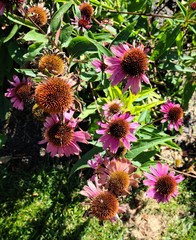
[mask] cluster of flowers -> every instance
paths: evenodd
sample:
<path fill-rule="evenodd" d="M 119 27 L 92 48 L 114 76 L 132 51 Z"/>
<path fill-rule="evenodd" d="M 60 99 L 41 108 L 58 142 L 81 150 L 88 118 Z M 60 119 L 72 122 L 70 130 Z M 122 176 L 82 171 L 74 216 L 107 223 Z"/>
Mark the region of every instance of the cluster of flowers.
<path fill-rule="evenodd" d="M 80 12 L 80 16 L 75 16 L 74 19 L 71 19 L 71 23 L 76 26 L 74 28 L 78 29 L 80 31 L 84 32 L 86 28 L 87 29 L 90 29 L 92 27 L 91 22 L 91 17 L 93 16 L 94 10 L 92 6 L 88 3 L 87 2 L 83 2 L 80 6 L 79 8 Z"/>
<path fill-rule="evenodd" d="M 90 134 L 78 128 L 79 119 L 74 119 L 75 107 L 75 98 L 74 94 L 76 90 L 74 87 L 77 84 L 78 76 L 72 73 L 67 73 L 67 64 L 65 54 L 53 49 L 54 50 L 46 49 L 41 55 L 37 57 L 35 66 L 39 76 L 41 77 L 42 81 L 38 83 L 32 79 L 23 77 L 21 81 L 18 76 L 14 75 L 13 80 L 9 83 L 13 86 L 8 89 L 5 96 L 10 98 L 14 108 L 20 110 L 24 110 L 26 103 L 33 102 L 34 104 L 33 110 L 38 117 L 44 117 L 45 121 L 43 135 L 44 139 L 38 143 L 41 144 L 47 143 L 46 151 L 53 157 L 55 156 L 60 157 L 64 156 L 68 157 L 71 155 L 80 155 L 81 149 L 78 143 L 83 143 L 87 144 L 90 138 Z M 27 7 L 25 11 L 21 10 L 32 22 L 40 27 L 42 27 L 47 24 L 49 11 L 45 8 L 43 3 L 41 4 L 37 4 Z M 1 5 L 1 15 L 6 7 L 10 11 L 11 9 L 7 1 L 0 1 Z M 80 7 L 81 13 L 83 16 L 89 12 L 85 10 L 84 4 L 90 5 L 84 2 Z M 19 1 L 15 1 L 14 4 L 24 10 L 23 6 L 25 2 L 21 0 Z"/>
<path fill-rule="evenodd" d="M 42 144 L 47 143 L 46 151 L 53 157 L 55 156 L 60 157 L 80 154 L 81 149 L 78 143 L 83 143 L 87 144 L 90 137 L 89 133 L 78 128 L 79 119 L 75 119 L 73 116 L 75 112 L 75 96 L 77 77 L 74 73 L 68 73 L 68 69 L 64 54 L 56 51 L 46 50 L 38 58 L 37 70 L 43 80 L 39 83 L 29 78 L 24 77 L 21 81 L 18 76 L 14 75 L 13 80 L 9 83 L 13 86 L 8 89 L 5 96 L 10 98 L 14 108 L 20 110 L 24 110 L 26 102 L 32 101 L 46 115 L 43 134 L 44 139 L 38 143 Z M 102 136 L 97 140 L 103 143 L 103 149 L 107 151 L 105 156 L 97 155 L 94 159 L 88 162 L 89 166 L 94 169 L 94 175 L 80 193 L 90 198 L 90 208 L 88 213 L 96 217 L 101 221 L 106 220 L 115 221 L 118 217 L 118 212 L 123 212 L 124 210 L 120 204 L 120 200 L 130 193 L 130 187 L 138 187 L 138 181 L 140 177 L 136 172 L 137 168 L 133 166 L 129 160 L 124 157 L 127 150 L 131 149 L 131 142 L 136 142 L 137 138 L 134 134 L 136 130 L 140 125 L 136 122 L 130 122 L 135 118 L 123 108 L 123 103 L 118 99 L 109 102 L 103 106 L 103 120 L 97 123 L 101 127 L 96 132 Z M 131 87 L 132 94 L 137 94 L 141 89 L 141 83 L 151 84 L 146 74 L 148 67 L 147 51 L 141 43 L 138 47 L 133 41 L 133 44 L 125 43 L 116 46 L 112 46 L 111 50 L 114 56 L 110 57 L 103 55 L 102 60 L 93 60 L 92 65 L 96 68 L 96 72 L 104 72 L 111 75 L 109 79 L 112 86 L 122 83 L 124 93 Z M 151 174 L 143 173 L 147 178 L 143 183 L 151 188 L 147 191 L 147 196 L 155 199 L 159 202 L 168 202 L 171 197 L 177 196 L 177 184 L 184 179 L 181 175 L 175 176 L 174 172 L 167 173 L 170 167 L 166 164 L 157 163 L 156 168 L 150 167 Z M 182 125 L 183 111 L 179 104 L 170 101 L 162 105 L 160 111 L 164 113 L 163 122 L 169 122 L 168 126 L 169 130 L 173 129 L 178 130 L 180 125 Z M 76 18 L 71 22 L 82 31 L 91 27 L 90 21 L 94 11 L 92 7 L 89 3 L 85 2 L 79 6 L 81 16 Z M 41 5 L 36 5 L 28 9 L 26 14 L 35 23 L 40 27 L 46 25 L 48 11 Z M 5 8 L 9 9 L 10 7 L 6 1 L 0 0 L 0 14 L 3 14 Z M 14 2 L 17 6 L 26 2 L 21 0 Z"/>
<path fill-rule="evenodd" d="M 127 195 L 131 193 L 131 187 L 138 187 L 140 176 L 137 172 L 137 168 L 129 160 L 124 157 L 127 149 L 130 149 L 130 142 L 135 142 L 137 139 L 133 134 L 136 128 L 140 125 L 134 122 L 130 124 L 130 122 L 134 117 L 127 112 L 122 114 L 123 104 L 120 100 L 114 100 L 106 104 L 102 107 L 105 120 L 105 122 L 99 122 L 101 129 L 96 133 L 104 135 L 98 140 L 103 143 L 103 149 L 106 150 L 106 155 L 102 157 L 100 154 L 94 156 L 94 159 L 88 161 L 89 166 L 94 170 L 93 176 L 88 180 L 87 184 L 80 193 L 90 199 L 90 203 L 88 200 L 89 209 L 87 211 L 87 216 L 95 216 L 101 222 L 105 220 L 109 220 L 112 222 L 119 218 L 118 213 L 122 213 L 125 212 L 125 208 L 120 203 Z M 162 165 L 159 161 L 155 168 L 151 166 L 150 168 L 151 174 L 145 172 L 144 175 L 147 179 L 143 181 L 144 185 L 149 186 L 146 196 L 157 200 L 157 202 L 168 202 L 171 197 L 175 197 L 178 193 L 177 184 L 185 178 L 181 175 L 175 176 L 175 172 L 168 172 L 169 168 L 168 164 Z M 163 106 L 163 112 L 165 107 Z"/>

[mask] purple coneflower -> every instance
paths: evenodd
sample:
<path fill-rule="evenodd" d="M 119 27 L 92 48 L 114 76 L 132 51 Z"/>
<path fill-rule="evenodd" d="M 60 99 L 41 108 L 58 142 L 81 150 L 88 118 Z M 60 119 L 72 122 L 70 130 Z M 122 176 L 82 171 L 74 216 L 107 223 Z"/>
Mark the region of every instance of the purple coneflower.
<path fill-rule="evenodd" d="M 144 176 L 148 179 L 143 181 L 144 185 L 149 186 L 149 188 L 146 193 L 147 197 L 156 199 L 158 203 L 161 202 L 169 202 L 170 198 L 172 197 L 176 197 L 178 193 L 177 184 L 183 180 L 185 178 L 181 175 L 176 175 L 176 177 L 174 172 L 172 172 L 168 173 L 169 168 L 168 164 L 166 164 L 162 165 L 159 161 L 154 169 L 151 165 L 150 169 L 152 174 L 146 173 L 145 171 Z"/>
<path fill-rule="evenodd" d="M 161 122 L 163 123 L 169 121 L 168 129 L 171 130 L 174 128 L 177 132 L 179 130 L 179 126 L 181 126 L 183 121 L 183 111 L 179 104 L 176 104 L 170 101 L 168 101 L 168 102 L 162 105 L 160 111 L 164 113 L 164 118 Z"/>
<path fill-rule="evenodd" d="M 130 149 L 130 142 L 136 142 L 137 138 L 133 135 L 134 130 L 139 126 L 139 124 L 134 122 L 135 123 L 130 123 L 130 122 L 134 117 L 129 114 L 130 113 L 126 113 L 124 114 L 114 114 L 106 123 L 104 122 L 98 122 L 98 125 L 102 126 L 101 127 L 101 129 L 96 131 L 98 134 L 102 134 L 103 136 L 99 138 L 98 142 L 103 142 L 103 148 L 106 150 L 108 147 L 111 153 L 116 153 L 119 147 L 123 144 L 126 149 Z"/>
<path fill-rule="evenodd" d="M 145 73 L 145 72 L 148 68 L 148 61 L 147 56 L 144 50 L 144 46 L 141 44 L 140 46 L 136 47 L 134 42 L 133 44 L 130 48 L 127 44 L 120 44 L 117 46 L 113 46 L 112 45 L 111 50 L 116 56 L 114 57 L 110 57 L 106 58 L 105 62 L 108 66 L 105 71 L 107 73 L 112 74 L 109 79 L 110 80 L 112 81 L 112 86 L 119 84 L 123 79 L 126 79 L 126 83 L 125 87 L 123 91 L 126 91 L 131 85 L 131 90 L 133 94 L 137 94 L 137 93 L 141 88 L 141 82 L 143 81 L 147 83 L 148 84 L 150 84 L 149 80 Z"/>
<path fill-rule="evenodd" d="M 102 58 L 102 60 L 97 59 L 92 61 L 92 65 L 97 69 L 94 71 L 99 72 L 104 72 L 107 67 L 108 66 L 104 63 L 104 59 L 106 59 L 106 55 L 104 54 Z"/>
<path fill-rule="evenodd" d="M 100 169 L 99 178 L 99 183 L 103 185 L 111 192 L 116 196 L 126 196 L 131 186 L 138 187 L 138 182 L 137 178 L 140 178 L 140 176 L 134 172 L 138 169 L 137 168 L 133 166 L 129 160 L 125 158 L 121 158 L 115 159 L 115 158 L 106 164 L 104 164 L 105 166 Z"/>
<path fill-rule="evenodd" d="M 13 78 L 13 82 L 9 81 L 10 83 L 13 87 L 12 88 L 8 88 L 6 93 L 5 94 L 6 97 L 10 97 L 14 108 L 18 109 L 19 110 L 23 110 L 24 108 L 24 103 L 28 101 L 30 99 L 31 93 L 31 88 L 32 84 L 29 77 L 27 78 L 23 77 L 23 79 L 21 80 L 17 77 L 19 76 L 14 75 Z"/>
<path fill-rule="evenodd" d="M 51 115 L 51 117 L 47 117 L 43 127 L 45 127 L 44 136 L 45 139 L 39 142 L 39 144 L 42 144 L 47 143 L 47 146 L 46 151 L 49 152 L 53 158 L 56 154 L 58 157 L 74 155 L 78 155 L 82 151 L 77 143 L 77 142 L 81 142 L 87 144 L 87 140 L 90 139 L 90 135 L 86 132 L 82 131 L 74 131 L 77 126 L 78 120 L 73 118 L 73 111 L 69 111 L 71 112 L 64 112 L 63 115 L 63 121 L 60 121 L 59 115 L 55 114 Z"/>
<path fill-rule="evenodd" d="M 98 180 L 99 179 L 95 178 L 95 184 L 90 180 L 88 180 L 87 184 L 80 193 L 81 194 L 89 198 L 90 198 L 90 203 L 89 216 L 94 216 L 100 220 L 98 221 L 109 220 L 112 222 L 119 218 L 118 216 L 118 212 L 124 212 L 124 211 L 123 207 L 119 206 L 119 203 L 117 197 L 113 194 L 99 187 Z"/>
<path fill-rule="evenodd" d="M 104 111 L 103 113 L 105 117 L 109 117 L 115 115 L 113 114 L 119 113 L 121 112 L 121 108 L 122 108 L 124 104 L 118 99 L 114 99 L 116 100 L 112 100 L 112 101 L 105 104 L 104 104 L 102 108 Z"/>
<path fill-rule="evenodd" d="M 88 19 L 84 16 L 80 18 L 79 19 L 76 15 L 73 20 L 72 18 L 71 20 L 71 24 L 75 25 L 74 28 L 75 28 L 82 31 L 83 33 L 85 29 L 89 29 L 93 26 L 90 24 L 90 20 Z"/>

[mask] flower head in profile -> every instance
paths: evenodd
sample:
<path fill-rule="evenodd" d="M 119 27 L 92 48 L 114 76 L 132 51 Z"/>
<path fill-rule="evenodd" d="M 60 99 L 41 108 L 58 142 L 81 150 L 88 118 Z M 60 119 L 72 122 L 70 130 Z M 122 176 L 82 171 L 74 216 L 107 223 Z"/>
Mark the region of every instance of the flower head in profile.
<path fill-rule="evenodd" d="M 183 121 L 183 111 L 179 104 L 176 104 L 170 101 L 168 101 L 168 102 L 162 105 L 160 111 L 164 113 L 164 119 L 160 122 L 164 123 L 165 122 L 169 122 L 168 129 L 171 130 L 174 128 L 177 132 L 179 130 L 179 126 L 181 126 Z"/>
<path fill-rule="evenodd" d="M 118 212 L 124 212 L 124 210 L 119 204 L 117 197 L 113 194 L 109 192 L 104 189 L 101 189 L 98 183 L 98 179 L 96 177 L 95 179 L 95 185 L 92 180 L 88 180 L 87 184 L 80 193 L 81 194 L 89 198 L 90 200 L 90 205 L 89 214 L 90 216 L 94 216 L 100 221 L 106 220 L 110 220 L 112 222 L 118 219 Z"/>
<path fill-rule="evenodd" d="M 116 159 L 115 158 L 109 162 L 108 163 L 105 167 L 102 167 L 101 171 L 99 174 L 99 181 L 101 185 L 103 185 L 111 192 L 116 196 L 124 196 L 128 194 L 131 187 L 131 186 L 138 187 L 138 182 L 137 178 L 140 178 L 140 176 L 134 172 L 138 169 L 137 168 L 133 166 L 129 160 L 125 158 L 122 158 Z"/>
<path fill-rule="evenodd" d="M 124 104 L 118 99 L 114 99 L 116 100 L 113 100 L 105 104 L 104 104 L 102 108 L 104 112 L 103 113 L 106 118 L 114 115 L 115 114 L 120 113 L 122 108 Z"/>
<path fill-rule="evenodd" d="M 41 108 L 46 112 L 47 112 L 51 114 L 56 114 L 70 109 L 73 103 L 74 99 L 72 86 L 76 83 L 71 80 L 71 79 L 62 78 L 58 77 L 51 77 L 41 83 L 39 83 L 35 91 L 35 95 L 36 101 L 40 107 Z"/>
<path fill-rule="evenodd" d="M 102 134 L 103 136 L 99 138 L 98 142 L 103 142 L 103 147 L 106 151 L 107 147 L 111 153 L 116 153 L 119 147 L 123 145 L 126 149 L 130 149 L 130 142 L 136 142 L 137 138 L 132 134 L 135 130 L 139 125 L 140 124 L 134 122 L 130 124 L 130 121 L 135 117 L 131 116 L 128 112 L 123 114 L 114 114 L 106 123 L 104 122 L 98 122 L 98 125 L 102 128 L 96 131 L 98 134 Z"/>
<path fill-rule="evenodd" d="M 13 105 L 13 107 L 19 110 L 23 110 L 24 109 L 24 105 L 29 99 L 30 101 L 31 95 L 31 88 L 32 84 L 29 77 L 27 78 L 23 77 L 23 79 L 21 80 L 17 77 L 19 76 L 14 75 L 13 78 L 13 82 L 9 81 L 10 83 L 13 87 L 8 89 L 7 88 L 7 93 L 5 93 L 5 96 L 11 98 L 11 101 Z"/>
<path fill-rule="evenodd" d="M 84 29 L 89 29 L 93 26 L 90 24 L 90 20 L 88 19 L 84 16 L 80 18 L 79 19 L 76 15 L 73 20 L 72 18 L 71 20 L 71 24 L 76 26 L 73 27 L 77 29 L 80 31 L 84 32 L 86 30 Z"/>
<path fill-rule="evenodd" d="M 104 72 L 107 67 L 107 66 L 104 61 L 105 58 L 106 60 L 106 55 L 104 54 L 102 58 L 102 60 L 96 59 L 92 61 L 92 65 L 97 69 L 94 71 L 99 72 Z"/>
<path fill-rule="evenodd" d="M 178 193 L 178 189 L 177 187 L 178 183 L 185 179 L 182 175 L 176 175 L 176 177 L 174 172 L 168 172 L 169 168 L 168 164 L 163 165 L 159 162 L 158 161 L 155 168 L 151 166 L 150 168 L 151 174 L 146 172 L 145 171 L 144 175 L 147 179 L 143 181 L 144 185 L 149 186 L 149 188 L 146 193 L 147 197 L 156 199 L 158 203 L 161 202 L 169 202 L 171 197 L 176 197 Z"/>
<path fill-rule="evenodd" d="M 86 140 L 90 139 L 90 135 L 86 132 L 82 131 L 77 131 L 75 130 L 77 126 L 78 122 L 78 120 L 73 118 L 74 111 L 70 111 L 70 112 L 63 113 L 63 120 L 61 121 L 59 116 L 55 114 L 50 117 L 46 117 L 46 121 L 44 124 L 45 129 L 44 132 L 44 140 L 40 141 L 39 144 L 42 144 L 47 143 L 46 151 L 49 152 L 52 157 L 56 156 L 61 157 L 65 155 L 67 157 L 71 155 L 78 155 L 81 151 L 80 146 L 79 148 L 78 142 L 84 143 L 86 144 L 89 142 Z"/>
<path fill-rule="evenodd" d="M 41 27 L 47 24 L 48 19 L 49 15 L 49 10 L 44 7 L 44 3 L 39 3 L 41 4 L 34 5 L 32 6 L 27 8 L 26 12 L 26 16 L 31 18 L 35 24 L 36 23 L 39 27 Z"/>
<path fill-rule="evenodd" d="M 126 44 L 120 44 L 117 46 L 113 46 L 112 45 L 111 50 L 115 56 L 110 57 L 106 58 L 105 62 L 108 66 L 105 71 L 107 73 L 111 74 L 110 78 L 108 79 L 112 81 L 112 86 L 119 84 L 123 79 L 126 79 L 126 84 L 124 90 L 125 92 L 131 85 L 131 90 L 133 94 L 137 94 L 137 93 L 141 88 L 141 82 L 143 81 L 148 84 L 150 84 L 149 80 L 145 73 L 148 68 L 148 61 L 147 56 L 144 50 L 144 46 L 142 44 L 137 47 L 135 47 L 135 43 L 132 43 L 134 44 L 130 47 Z"/>

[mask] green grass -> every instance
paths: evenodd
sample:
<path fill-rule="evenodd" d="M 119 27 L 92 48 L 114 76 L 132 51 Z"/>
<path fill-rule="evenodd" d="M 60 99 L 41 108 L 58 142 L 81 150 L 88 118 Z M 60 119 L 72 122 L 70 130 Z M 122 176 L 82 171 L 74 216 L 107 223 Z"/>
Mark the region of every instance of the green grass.
<path fill-rule="evenodd" d="M 79 177 L 75 175 L 70 181 L 67 181 L 68 172 L 61 168 L 44 168 L 34 171 L 33 170 L 29 171 L 17 170 L 16 172 L 10 171 L 5 167 L 1 166 L 0 171 L 1 180 L 0 187 L 1 196 L 0 205 L 1 212 L 0 216 L 0 239 L 34 239 L 81 239 L 85 240 L 96 239 L 122 239 L 126 231 L 123 227 L 121 223 L 112 224 L 108 222 L 101 227 L 96 219 L 92 219 L 84 218 L 83 215 L 87 207 L 82 205 L 84 198 L 78 193 L 82 188 Z"/>
<path fill-rule="evenodd" d="M 131 227 L 123 225 L 120 221 L 115 223 L 106 222 L 102 227 L 95 218 L 87 218 L 83 217 L 85 211 L 88 207 L 84 205 L 84 198 L 79 193 L 85 183 L 85 179 L 81 180 L 77 173 L 69 180 L 67 178 L 69 170 L 67 166 L 63 167 L 48 167 L 42 166 L 36 169 L 29 170 L 21 169 L 11 170 L 9 164 L 6 166 L 0 166 L 0 175 L 1 179 L 0 184 L 0 239 L 6 240 L 19 239 L 25 240 L 30 239 L 34 240 L 39 239 L 92 240 L 107 240 L 112 239 L 119 240 L 130 239 Z M 166 240 L 172 239 L 191 240 L 195 239 L 193 223 L 193 192 L 186 189 L 188 184 L 185 182 L 182 186 L 182 193 L 175 202 L 175 199 L 169 205 L 160 204 L 158 209 L 147 211 L 155 211 L 155 214 L 163 214 L 166 216 L 168 223 L 167 229 L 161 239 Z"/>

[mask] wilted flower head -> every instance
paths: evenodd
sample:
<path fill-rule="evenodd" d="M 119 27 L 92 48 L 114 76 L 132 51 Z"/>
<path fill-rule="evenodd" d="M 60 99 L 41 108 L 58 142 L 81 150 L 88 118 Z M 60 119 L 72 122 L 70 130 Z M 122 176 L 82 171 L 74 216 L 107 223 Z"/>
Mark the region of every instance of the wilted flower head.
<path fill-rule="evenodd" d="M 72 106 L 74 99 L 72 86 L 75 84 L 71 79 L 68 79 L 56 77 L 51 77 L 44 81 L 38 85 L 35 91 L 35 95 L 36 101 L 41 108 L 46 112 L 51 113 L 59 113 L 65 111 L 67 111 Z"/>
<path fill-rule="evenodd" d="M 103 113 L 105 117 L 109 117 L 112 116 L 117 113 L 120 113 L 122 108 L 124 104 L 118 99 L 114 99 L 116 100 L 112 100 L 112 101 L 105 104 L 104 104 L 102 108 L 104 111 Z"/>
<path fill-rule="evenodd" d="M 49 11 L 44 7 L 44 3 L 39 3 L 41 4 L 34 5 L 30 7 L 27 8 L 26 12 L 26 16 L 31 18 L 35 24 L 36 23 L 39 26 L 41 27 L 47 24 L 49 13 Z"/>
<path fill-rule="evenodd" d="M 134 117 L 129 114 L 130 113 L 126 113 L 124 114 L 114 114 L 106 123 L 104 122 L 98 122 L 98 125 L 102 126 L 101 127 L 101 129 L 96 131 L 98 134 L 102 134 L 103 136 L 99 138 L 98 142 L 103 142 L 103 147 L 106 151 L 107 147 L 111 153 L 116 153 L 119 147 L 123 144 L 126 149 L 130 149 L 130 142 L 136 142 L 137 138 L 132 134 L 139 125 L 138 123 L 130 123 L 130 122 Z"/>
<path fill-rule="evenodd" d="M 7 89 L 7 93 L 5 93 L 6 98 L 7 97 L 10 97 L 14 108 L 18 109 L 19 110 L 23 110 L 24 108 L 24 103 L 28 101 L 30 99 L 31 95 L 31 88 L 32 84 L 29 77 L 27 78 L 23 77 L 23 79 L 21 80 L 17 77 L 19 76 L 14 75 L 13 78 L 13 82 L 10 81 L 9 80 L 10 84 L 14 87 Z"/>
<path fill-rule="evenodd" d="M 39 144 L 47 143 L 47 146 L 46 151 L 49 152 L 52 157 L 56 156 L 60 157 L 64 156 L 77 155 L 81 152 L 81 150 L 78 144 L 78 142 L 84 143 L 87 144 L 87 140 L 90 139 L 90 135 L 86 132 L 82 131 L 75 131 L 76 128 L 78 123 L 78 120 L 73 118 L 74 111 L 70 111 L 70 112 L 63 113 L 63 120 L 61 121 L 58 115 L 55 114 L 50 117 L 46 117 L 46 121 L 44 124 L 45 129 L 44 132 L 44 140 L 40 141 Z"/>
<path fill-rule="evenodd" d="M 87 2 L 83 2 L 80 6 L 79 8 L 81 13 L 81 16 L 86 17 L 87 19 L 91 19 L 89 18 L 92 17 L 94 11 L 92 6 Z"/>
<path fill-rule="evenodd" d="M 76 15 L 73 20 L 72 18 L 71 20 L 71 24 L 75 25 L 74 28 L 75 28 L 82 31 L 83 33 L 85 29 L 89 29 L 93 26 L 90 24 L 90 20 L 88 19 L 84 16 L 80 18 L 79 19 Z"/>
<path fill-rule="evenodd" d="M 134 172 L 138 169 L 137 168 L 133 166 L 129 160 L 125 158 L 118 158 L 120 159 L 115 159 L 111 160 L 108 164 L 103 167 L 102 168 L 99 175 L 99 182 L 103 185 L 111 192 L 116 196 L 124 196 L 128 193 L 131 186 L 138 187 L 138 182 L 137 178 L 140 178 L 140 176 Z"/>
<path fill-rule="evenodd" d="M 104 61 L 104 60 L 106 57 L 105 53 L 102 58 L 102 60 L 98 60 L 98 59 L 92 61 L 92 65 L 97 69 L 94 71 L 99 72 L 104 72 L 107 67 L 107 66 Z"/>
<path fill-rule="evenodd" d="M 164 113 L 164 119 L 160 122 L 164 123 L 165 122 L 169 122 L 168 129 L 171 130 L 174 128 L 177 132 L 179 130 L 179 126 L 181 126 L 183 121 L 183 111 L 179 104 L 176 104 L 170 101 L 168 101 L 168 102 L 162 105 L 160 111 Z"/>
<path fill-rule="evenodd" d="M 42 54 L 39 56 L 38 57 L 38 70 L 42 73 L 48 75 L 60 75 L 64 74 L 67 68 L 67 65 L 64 58 L 65 57 L 63 53 L 59 52 L 57 51 L 59 50 L 44 50 Z"/>
<path fill-rule="evenodd" d="M 112 74 L 109 79 L 110 80 L 112 81 L 112 86 L 119 84 L 122 80 L 126 78 L 126 84 L 124 90 L 125 92 L 131 85 L 131 90 L 133 94 L 137 94 L 137 93 L 141 88 L 141 82 L 143 81 L 147 83 L 148 84 L 150 83 L 148 78 L 145 73 L 148 68 L 148 60 L 142 44 L 140 46 L 136 47 L 134 42 L 133 44 L 130 48 L 127 44 L 120 44 L 117 46 L 113 46 L 112 45 L 111 50 L 116 56 L 114 57 L 110 57 L 106 58 L 105 62 L 108 66 L 105 71 L 107 73 Z"/>
<path fill-rule="evenodd" d="M 149 186 L 149 188 L 146 193 L 147 197 L 156 199 L 158 203 L 161 202 L 169 202 L 170 198 L 172 197 L 176 197 L 178 193 L 178 191 L 177 187 L 178 183 L 185 179 L 182 175 L 176 175 L 176 177 L 174 172 L 172 172 L 168 173 L 169 167 L 167 163 L 163 165 L 159 162 L 158 161 L 155 168 L 151 166 L 150 168 L 151 174 L 150 174 L 146 172 L 144 174 L 147 178 L 148 179 L 143 181 L 144 185 Z"/>
<path fill-rule="evenodd" d="M 88 180 L 87 184 L 80 193 L 81 194 L 89 198 L 90 198 L 90 205 L 89 214 L 90 216 L 94 216 L 100 220 L 98 221 L 109 220 L 112 222 L 115 221 L 118 217 L 118 212 L 123 212 L 123 208 L 119 206 L 119 204 L 118 200 L 115 195 L 99 187 L 98 180 L 99 179 L 95 178 L 95 184 L 90 180 Z"/>

